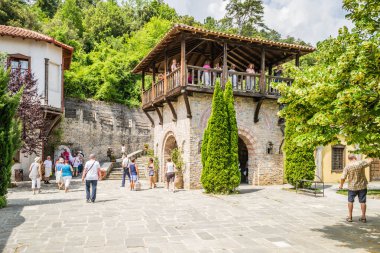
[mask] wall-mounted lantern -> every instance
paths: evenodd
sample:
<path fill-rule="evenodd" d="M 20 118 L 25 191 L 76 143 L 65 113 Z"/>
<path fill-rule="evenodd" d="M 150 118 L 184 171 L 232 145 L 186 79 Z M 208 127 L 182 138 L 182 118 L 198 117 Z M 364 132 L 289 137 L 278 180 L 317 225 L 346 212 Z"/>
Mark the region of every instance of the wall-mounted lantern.
<path fill-rule="evenodd" d="M 273 154 L 273 146 L 274 146 L 272 142 L 270 140 L 267 144 L 266 148 L 267 152 L 267 154 Z"/>

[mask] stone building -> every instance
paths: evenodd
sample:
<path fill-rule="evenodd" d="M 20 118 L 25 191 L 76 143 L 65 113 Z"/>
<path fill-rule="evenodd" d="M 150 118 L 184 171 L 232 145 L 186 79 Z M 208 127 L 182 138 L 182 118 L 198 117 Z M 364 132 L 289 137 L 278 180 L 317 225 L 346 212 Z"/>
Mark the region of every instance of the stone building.
<path fill-rule="evenodd" d="M 255 185 L 278 184 L 283 183 L 283 156 L 281 152 L 281 148 L 283 141 L 283 121 L 276 116 L 280 106 L 277 101 L 280 93 L 271 85 L 276 82 L 285 82 L 291 85 L 292 79 L 282 77 L 280 64 L 293 60 L 299 65 L 299 57 L 315 50 L 311 47 L 289 44 L 210 31 L 184 25 L 175 25 L 140 63 L 135 68 L 133 72 L 142 74 L 142 108 L 152 124 L 153 134 L 154 151 L 160 162 L 160 178 L 162 178 L 165 161 L 170 155 L 172 149 L 178 147 L 182 151 L 185 165 L 184 174 L 185 189 L 200 188 L 201 162 L 201 146 L 204 130 L 211 112 L 211 105 L 213 88 L 218 78 L 223 86 L 229 78 L 233 83 L 239 135 L 239 158 L 241 169 L 248 168 L 248 182 Z M 146 74 L 152 75 L 153 84 L 146 84 L 145 79 Z M 253 63 L 250 73 L 245 70 Z"/>

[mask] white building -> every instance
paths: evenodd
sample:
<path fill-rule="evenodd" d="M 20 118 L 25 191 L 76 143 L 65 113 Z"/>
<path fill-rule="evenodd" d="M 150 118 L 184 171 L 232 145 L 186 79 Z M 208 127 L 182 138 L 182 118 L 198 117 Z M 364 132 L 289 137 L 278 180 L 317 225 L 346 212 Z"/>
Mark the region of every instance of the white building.
<path fill-rule="evenodd" d="M 10 64 L 11 68 L 19 68 L 29 70 L 33 73 L 38 85 L 37 91 L 42 98 L 42 102 L 45 112 L 45 117 L 48 134 L 57 125 L 61 118 L 64 108 L 64 99 L 63 95 L 64 87 L 63 75 L 64 71 L 68 69 L 70 65 L 73 51 L 73 48 L 58 41 L 51 37 L 29 30 L 23 28 L 0 25 L 0 52 L 5 52 L 8 56 L 8 60 Z M 34 157 L 24 157 L 24 154 L 19 156 L 21 167 L 24 171 L 24 176 L 27 174 L 27 170 Z"/>

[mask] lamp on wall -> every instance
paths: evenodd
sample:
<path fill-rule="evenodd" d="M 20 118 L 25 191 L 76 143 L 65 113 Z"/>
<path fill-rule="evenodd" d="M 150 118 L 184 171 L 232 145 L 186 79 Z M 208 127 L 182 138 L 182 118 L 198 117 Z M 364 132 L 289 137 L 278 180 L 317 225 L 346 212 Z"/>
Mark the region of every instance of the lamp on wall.
<path fill-rule="evenodd" d="M 274 145 L 270 140 L 267 144 L 266 148 L 267 152 L 267 154 L 273 154 L 273 147 Z"/>

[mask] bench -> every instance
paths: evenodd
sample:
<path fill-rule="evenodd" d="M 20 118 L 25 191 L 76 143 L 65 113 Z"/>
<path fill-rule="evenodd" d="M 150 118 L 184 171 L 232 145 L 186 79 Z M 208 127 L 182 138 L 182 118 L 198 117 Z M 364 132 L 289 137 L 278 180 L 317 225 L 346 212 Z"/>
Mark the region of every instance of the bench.
<path fill-rule="evenodd" d="M 318 175 L 315 175 L 315 176 L 314 180 L 309 180 L 305 179 L 299 180 L 296 184 L 296 193 L 298 193 L 298 191 L 302 191 L 307 192 L 314 193 L 314 194 L 316 198 L 317 194 L 322 194 L 323 198 L 324 196 L 324 183 Z M 312 186 L 314 183 L 314 188 L 310 187 L 311 188 L 307 188 L 299 187 L 299 185 L 304 185 L 304 183 L 311 183 Z M 322 191 L 320 191 L 317 187 L 317 185 L 319 185 L 322 184 Z"/>

